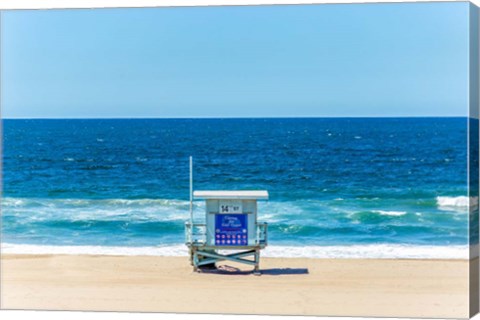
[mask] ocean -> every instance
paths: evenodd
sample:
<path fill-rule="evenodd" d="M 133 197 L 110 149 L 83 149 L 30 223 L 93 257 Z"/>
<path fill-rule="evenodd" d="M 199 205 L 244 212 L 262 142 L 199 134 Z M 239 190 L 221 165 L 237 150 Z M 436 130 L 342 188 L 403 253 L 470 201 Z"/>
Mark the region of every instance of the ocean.
<path fill-rule="evenodd" d="M 184 255 L 188 251 L 184 245 L 184 223 L 189 217 L 189 185 L 188 156 L 194 157 L 194 189 L 269 190 L 270 200 L 259 204 L 259 220 L 269 222 L 269 246 L 264 252 L 268 256 L 317 257 L 468 258 L 467 118 L 256 118 L 252 119 L 113 119 L 3 120 L 2 250 L 6 252 Z M 196 220 L 204 216 L 204 203 L 196 200 L 194 207 Z"/>

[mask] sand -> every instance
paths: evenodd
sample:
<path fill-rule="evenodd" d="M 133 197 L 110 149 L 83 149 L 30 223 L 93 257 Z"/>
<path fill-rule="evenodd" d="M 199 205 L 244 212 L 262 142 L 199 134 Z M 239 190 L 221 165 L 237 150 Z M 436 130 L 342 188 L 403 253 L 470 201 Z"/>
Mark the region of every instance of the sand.
<path fill-rule="evenodd" d="M 61 255 L 2 255 L 1 284 L 1 309 L 93 310 L 204 313 L 312 315 L 468 318 L 468 281 L 469 263 L 465 260 L 409 260 L 261 258 L 261 266 L 263 272 L 261 276 L 235 271 L 233 263 L 225 263 L 232 270 L 221 273 L 194 273 L 187 259 L 181 257 Z"/>

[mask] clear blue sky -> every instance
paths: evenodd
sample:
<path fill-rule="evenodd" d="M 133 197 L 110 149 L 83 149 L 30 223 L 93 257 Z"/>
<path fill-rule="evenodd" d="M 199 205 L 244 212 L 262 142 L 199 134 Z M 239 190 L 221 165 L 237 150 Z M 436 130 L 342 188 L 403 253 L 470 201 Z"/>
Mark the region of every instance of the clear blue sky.
<path fill-rule="evenodd" d="M 163 8 L 19 11 L 1 12 L 1 69 L 2 113 L 5 118 L 148 117 L 223 117 L 306 116 L 467 116 L 468 88 L 468 3 L 373 4 L 341 5 Z"/>

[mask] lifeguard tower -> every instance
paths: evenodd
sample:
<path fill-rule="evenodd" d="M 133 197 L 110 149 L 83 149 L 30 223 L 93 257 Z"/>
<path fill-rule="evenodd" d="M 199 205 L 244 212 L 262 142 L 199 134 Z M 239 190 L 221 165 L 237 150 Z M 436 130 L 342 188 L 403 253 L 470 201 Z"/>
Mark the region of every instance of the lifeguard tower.
<path fill-rule="evenodd" d="M 257 200 L 268 200 L 268 191 L 262 191 L 192 191 L 192 182 L 190 186 L 191 194 L 191 216 L 190 221 L 185 223 L 185 230 L 186 244 L 189 248 L 191 263 L 195 271 L 200 271 L 203 266 L 215 266 L 216 262 L 227 260 L 254 266 L 254 274 L 260 274 L 259 269 L 260 250 L 267 246 L 267 223 L 257 221 Z M 192 200 L 206 200 L 205 211 L 205 219 L 200 223 L 193 223 Z M 229 254 L 224 251 L 235 251 Z"/>

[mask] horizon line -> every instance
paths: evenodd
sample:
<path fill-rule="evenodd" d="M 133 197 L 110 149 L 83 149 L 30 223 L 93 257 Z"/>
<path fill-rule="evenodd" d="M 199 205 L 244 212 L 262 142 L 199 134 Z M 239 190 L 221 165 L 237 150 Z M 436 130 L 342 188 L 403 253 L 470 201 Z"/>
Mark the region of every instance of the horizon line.
<path fill-rule="evenodd" d="M 161 119 L 170 120 L 183 120 L 201 119 L 205 120 L 212 119 L 264 119 L 363 119 L 370 119 L 374 118 L 381 119 L 408 118 L 470 118 L 470 115 L 442 115 L 438 116 L 426 115 L 422 115 L 418 116 L 269 116 L 237 117 L 160 117 L 64 117 L 66 118 L 60 117 L 0 117 L 1 120 L 150 120 L 157 120 Z"/>

